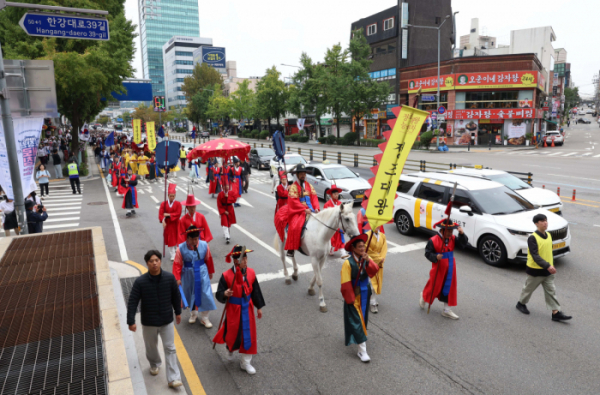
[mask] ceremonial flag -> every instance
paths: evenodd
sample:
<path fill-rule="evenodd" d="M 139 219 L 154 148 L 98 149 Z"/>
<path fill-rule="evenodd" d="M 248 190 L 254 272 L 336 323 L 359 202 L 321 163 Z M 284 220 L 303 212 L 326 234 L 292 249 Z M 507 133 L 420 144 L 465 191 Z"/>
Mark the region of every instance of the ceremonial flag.
<path fill-rule="evenodd" d="M 148 147 L 150 151 L 154 151 L 156 146 L 156 145 L 155 122 L 147 122 L 146 125 L 147 137 Z"/>
<path fill-rule="evenodd" d="M 366 209 L 366 216 L 372 230 L 389 222 L 393 216 L 394 202 L 399 178 L 411 149 L 429 112 L 418 110 L 408 106 L 403 106 L 391 109 L 398 118 L 387 121 L 393 130 L 383 133 L 387 141 L 378 146 L 384 153 L 373 156 L 380 164 L 371 168 L 375 176 L 369 180 L 372 187 Z"/>
<path fill-rule="evenodd" d="M 196 129 L 194 126 L 191 134 L 191 138 L 195 139 L 196 137 Z"/>
<path fill-rule="evenodd" d="M 108 137 L 107 137 L 105 141 L 105 145 L 108 147 L 115 145 L 114 140 L 114 132 L 111 132 Z"/>
<path fill-rule="evenodd" d="M 281 161 L 282 160 L 283 160 L 285 164 L 284 156 L 286 151 L 285 142 L 282 132 L 278 130 L 274 133 L 272 137 L 273 141 L 273 147 L 276 154 L 277 159 Z"/>
<path fill-rule="evenodd" d="M 141 133 L 141 119 L 134 119 L 133 122 L 133 139 L 134 143 L 138 144 L 142 142 Z"/>
<path fill-rule="evenodd" d="M 164 133 L 164 129 L 162 125 L 161 125 L 158 130 L 158 137 L 163 138 L 165 137 Z"/>

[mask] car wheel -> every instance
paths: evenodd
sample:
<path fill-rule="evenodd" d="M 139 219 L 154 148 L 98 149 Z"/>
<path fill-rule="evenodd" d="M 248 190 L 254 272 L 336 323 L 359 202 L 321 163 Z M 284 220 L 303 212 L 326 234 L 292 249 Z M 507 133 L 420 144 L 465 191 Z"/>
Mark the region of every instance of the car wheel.
<path fill-rule="evenodd" d="M 395 219 L 396 226 L 398 231 L 403 235 L 409 235 L 413 234 L 415 229 L 412 220 L 410 216 L 407 212 L 403 210 L 399 210 L 396 214 Z"/>
<path fill-rule="evenodd" d="M 328 194 L 329 189 L 326 189 L 324 193 L 323 201 L 324 200 L 326 202 L 330 200 L 331 199 L 331 195 Z"/>
<path fill-rule="evenodd" d="M 479 252 L 485 263 L 492 266 L 497 267 L 502 267 L 506 265 L 507 258 L 507 254 L 506 249 L 502 241 L 495 236 L 491 235 L 487 235 L 482 238 L 479 243 Z"/>

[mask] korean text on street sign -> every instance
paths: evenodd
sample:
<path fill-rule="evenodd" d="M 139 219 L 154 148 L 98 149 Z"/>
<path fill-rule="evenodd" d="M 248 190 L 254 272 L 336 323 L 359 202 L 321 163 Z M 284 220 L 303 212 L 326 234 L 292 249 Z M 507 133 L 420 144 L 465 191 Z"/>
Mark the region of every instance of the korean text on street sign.
<path fill-rule="evenodd" d="M 164 112 L 166 111 L 165 102 L 165 97 L 163 96 L 154 96 L 154 111 L 157 112 Z"/>
<path fill-rule="evenodd" d="M 108 21 L 105 19 L 89 17 L 75 16 L 68 16 L 61 14 L 37 13 L 25 13 L 21 19 L 19 24 L 28 35 L 33 36 L 50 37 L 83 39 L 108 41 L 110 37 Z"/>

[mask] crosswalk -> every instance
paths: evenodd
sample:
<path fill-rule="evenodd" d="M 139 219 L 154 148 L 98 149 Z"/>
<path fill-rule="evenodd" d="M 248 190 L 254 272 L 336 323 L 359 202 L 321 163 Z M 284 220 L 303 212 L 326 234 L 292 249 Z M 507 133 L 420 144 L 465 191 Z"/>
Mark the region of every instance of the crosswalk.
<path fill-rule="evenodd" d="M 516 151 L 506 152 L 498 151 L 491 154 L 498 155 L 505 155 L 528 156 L 538 156 L 557 157 L 580 158 L 585 158 L 600 159 L 600 154 L 593 152 L 578 151 L 558 150 L 525 150 L 521 151 Z"/>

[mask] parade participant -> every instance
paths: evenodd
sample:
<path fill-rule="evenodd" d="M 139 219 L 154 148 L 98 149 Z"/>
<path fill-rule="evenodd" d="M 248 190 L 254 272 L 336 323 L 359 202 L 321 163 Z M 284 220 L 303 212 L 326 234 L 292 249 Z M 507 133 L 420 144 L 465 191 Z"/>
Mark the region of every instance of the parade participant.
<path fill-rule="evenodd" d="M 209 175 L 208 173 L 209 185 L 209 194 L 214 198 L 215 193 L 218 194 L 221 192 L 221 174 L 222 170 L 219 166 L 219 163 L 216 161 L 210 165 L 209 165 L 208 169 Z"/>
<path fill-rule="evenodd" d="M 350 257 L 343 263 L 341 271 L 341 292 L 344 299 L 344 315 L 345 345 L 358 344 L 358 355 L 362 362 L 369 362 L 370 358 L 366 349 L 368 319 L 369 309 L 368 311 L 369 301 L 372 293 L 369 284 L 369 277 L 375 276 L 379 268 L 377 264 L 370 258 L 366 251 L 367 235 L 363 234 L 353 238 L 345 244 L 345 249 L 350 253 Z"/>
<path fill-rule="evenodd" d="M 176 248 L 179 243 L 179 237 L 180 231 L 179 226 L 182 210 L 182 206 L 180 202 L 175 200 L 176 194 L 176 184 L 169 184 L 168 189 L 168 200 L 161 203 L 159 210 L 159 222 L 161 222 L 163 227 L 164 243 L 169 249 L 171 261 L 175 260 Z"/>
<path fill-rule="evenodd" d="M 456 263 L 453 253 L 456 246 L 462 249 L 466 248 L 468 244 L 468 239 L 463 230 L 459 225 L 447 219 L 443 219 L 434 225 L 434 228 L 439 227 L 441 231 L 431 238 L 427 243 L 425 250 L 425 256 L 432 264 L 429 279 L 421 293 L 419 305 L 423 309 L 430 306 L 435 298 L 444 303 L 444 309 L 441 316 L 456 320 L 460 318 L 449 308 L 457 305 L 457 290 Z M 459 235 L 457 239 L 452 233 L 454 229 L 458 229 Z"/>
<path fill-rule="evenodd" d="M 288 198 L 290 185 L 288 185 L 288 180 L 285 172 L 281 171 L 279 175 L 280 182 L 277 188 L 275 193 L 276 201 L 276 207 L 275 214 L 282 207 L 286 206 L 288 203 Z"/>
<path fill-rule="evenodd" d="M 221 225 L 223 229 L 223 233 L 226 240 L 226 244 L 230 244 L 230 229 L 231 225 L 236 224 L 236 218 L 233 203 L 237 200 L 238 196 L 235 190 L 229 191 L 229 183 L 225 179 L 222 186 L 223 190 L 219 194 L 217 198 L 217 206 L 221 220 Z"/>
<path fill-rule="evenodd" d="M 369 231 L 371 230 L 370 225 L 366 216 L 366 209 L 362 206 L 357 214 L 357 222 L 359 231 L 361 234 L 365 234 Z M 368 198 L 366 194 L 363 198 L 363 202 L 368 201 Z M 382 226 L 379 231 L 383 233 L 384 234 L 385 234 L 385 230 Z"/>
<path fill-rule="evenodd" d="M 156 164 L 155 155 L 153 152 L 150 156 L 150 160 L 148 162 L 148 168 L 149 172 L 148 176 L 148 180 L 155 182 L 156 182 Z"/>
<path fill-rule="evenodd" d="M 14 200 L 9 199 L 8 196 L 4 195 L 5 201 L 0 201 L 0 213 L 2 213 L 3 221 L 2 226 L 5 232 L 6 237 L 11 237 L 11 230 L 15 231 L 16 235 L 20 235 L 20 228 L 19 226 L 16 212 L 14 208 Z"/>
<path fill-rule="evenodd" d="M 385 234 L 380 230 L 384 228 L 380 226 L 373 232 L 373 236 L 367 252 L 371 259 L 380 267 L 377 273 L 371 280 L 371 287 L 373 291 L 373 294 L 370 301 L 370 309 L 372 313 L 378 313 L 378 303 L 374 294 L 380 295 L 382 290 L 383 268 L 387 253 L 387 242 Z M 368 231 L 366 236 L 370 237 L 372 231 Z"/>
<path fill-rule="evenodd" d="M 125 177 L 121 178 L 121 185 L 123 189 L 124 193 L 122 208 L 127 210 L 126 216 L 129 217 L 133 214 L 135 214 L 135 208 L 139 208 L 138 202 L 137 191 L 136 187 L 138 182 L 137 180 L 137 176 L 133 174 L 132 169 L 129 169 Z"/>
<path fill-rule="evenodd" d="M 334 256 L 334 252 L 343 249 L 345 245 L 345 238 L 344 233 L 342 229 L 338 229 L 331 239 L 331 246 L 329 254 Z M 327 208 L 336 207 L 342 205 L 342 203 L 339 199 L 339 194 L 343 191 L 334 184 L 327 190 L 327 194 L 331 196 L 331 199 L 326 202 L 323 209 Z M 345 256 L 345 250 L 344 253 Z"/>
<path fill-rule="evenodd" d="M 252 355 L 257 354 L 257 347 L 256 324 L 254 316 L 254 310 L 256 306 L 258 319 L 262 319 L 262 312 L 265 302 L 254 270 L 248 267 L 248 259 L 247 254 L 253 251 L 236 245 L 226 257 L 226 262 L 230 264 L 233 257 L 234 266 L 223 273 L 219 281 L 215 297 L 221 303 L 225 304 L 225 319 L 212 341 L 219 344 L 225 344 L 228 351 L 228 359 L 233 361 L 233 352 L 238 350 L 241 355 L 240 368 L 250 374 L 255 374 L 257 370 L 251 365 Z"/>
<path fill-rule="evenodd" d="M 563 313 L 560 305 L 556 297 L 556 288 L 554 283 L 556 272 L 553 261 L 553 245 L 551 233 L 546 232 L 548 225 L 547 217 L 543 214 L 537 214 L 532 218 L 537 230 L 528 237 L 528 250 L 526 274 L 526 281 L 522 289 L 521 295 L 516 307 L 520 311 L 525 314 L 530 313 L 526 305 L 534 292 L 541 284 L 543 288 L 547 308 L 552 310 L 552 321 L 560 322 L 572 319 L 572 316 L 568 316 Z"/>
<path fill-rule="evenodd" d="M 185 206 L 187 213 L 180 219 L 179 232 L 179 244 L 185 241 L 185 233 L 188 227 L 192 225 L 201 230 L 200 239 L 208 243 L 210 243 L 213 239 L 213 237 L 205 217 L 204 215 L 196 211 L 196 206 L 201 203 L 193 194 L 189 194 L 184 202 L 182 202 L 182 206 Z"/>
<path fill-rule="evenodd" d="M 192 324 L 196 322 L 199 311 L 201 316 L 200 323 L 208 329 L 213 326 L 209 319 L 209 312 L 216 309 L 210 282 L 214 273 L 214 265 L 208 244 L 204 241 L 200 240 L 200 230 L 192 224 L 186 231 L 186 241 L 178 245 L 173 267 L 173 273 L 179 285 L 181 285 L 186 299 L 191 311 L 190 317 L 188 322 Z"/>
<path fill-rule="evenodd" d="M 149 173 L 148 167 L 147 164 L 149 160 L 149 158 L 144 154 L 146 153 L 142 151 L 137 157 L 137 161 L 138 175 L 142 176 L 142 178 L 146 178 L 146 177 Z"/>
<path fill-rule="evenodd" d="M 127 171 L 126 159 L 123 157 L 121 157 L 118 176 L 118 183 L 117 196 L 122 196 L 126 193 L 123 182 L 123 179 L 127 177 L 128 169 Z"/>
<path fill-rule="evenodd" d="M 251 165 L 248 157 L 246 160 L 242 163 L 241 168 L 242 166 L 242 171 L 243 187 L 244 193 L 248 193 L 249 183 L 251 172 Z"/>
<path fill-rule="evenodd" d="M 197 159 L 190 160 L 189 163 L 190 167 L 191 167 L 189 175 L 190 178 L 192 183 L 197 183 L 198 181 L 196 180 L 200 179 L 200 170 L 199 159 L 195 158 Z"/>
<path fill-rule="evenodd" d="M 238 158 L 233 158 L 234 164 L 230 171 L 232 176 L 231 190 L 235 190 L 239 197 L 243 194 L 243 186 L 242 175 L 243 169 L 240 165 L 240 162 Z M 240 205 L 237 201 L 234 203 L 234 207 L 240 207 Z"/>
<path fill-rule="evenodd" d="M 137 174 L 138 172 L 138 157 L 136 153 L 137 152 L 131 151 L 131 155 L 129 160 L 130 166 L 133 171 L 133 174 Z"/>
<path fill-rule="evenodd" d="M 186 162 L 187 154 L 185 150 L 185 147 L 182 145 L 180 149 L 180 158 L 181 168 L 184 169 L 186 168 Z"/>
<path fill-rule="evenodd" d="M 293 257 L 296 250 L 300 248 L 301 242 L 301 237 L 302 229 L 305 223 L 306 215 L 313 212 L 319 212 L 320 207 L 317 195 L 314 189 L 306 180 L 306 169 L 304 164 L 298 164 L 290 173 L 296 175 L 297 179 L 292 185 L 289 190 L 288 201 L 288 233 L 285 247 L 288 257 Z"/>
<path fill-rule="evenodd" d="M 102 149 L 100 153 L 101 165 L 102 170 L 105 171 L 108 167 L 110 156 L 108 150 L 104 149 Z"/>

